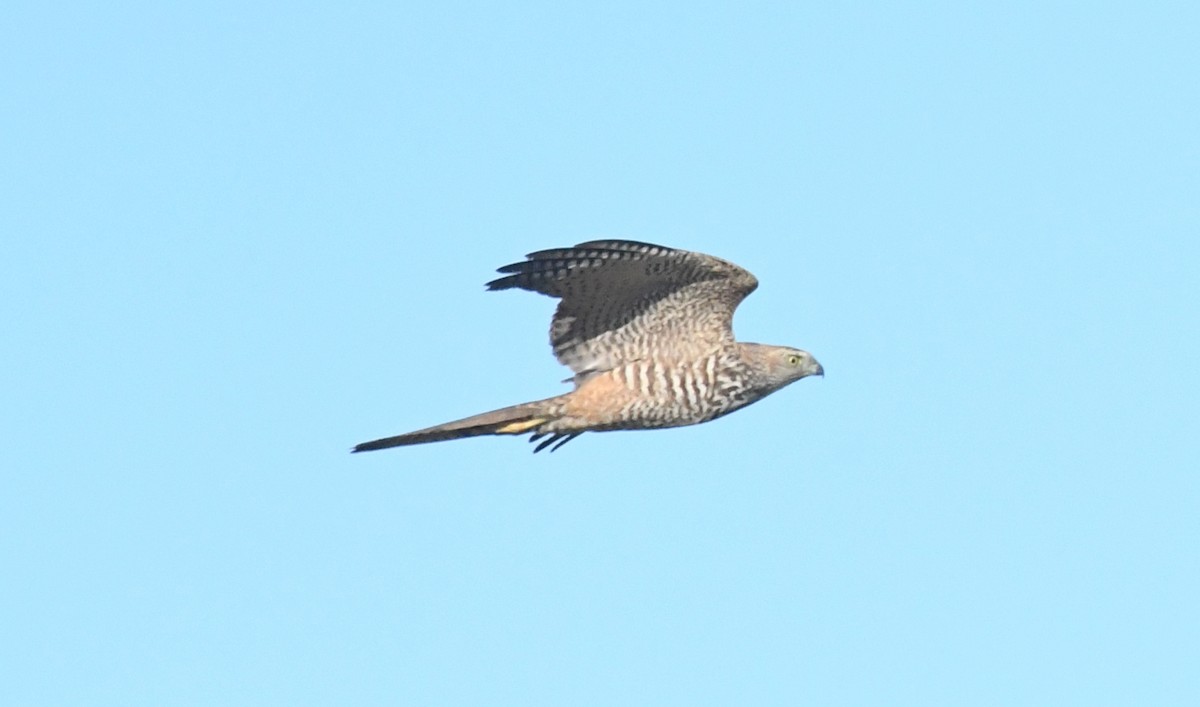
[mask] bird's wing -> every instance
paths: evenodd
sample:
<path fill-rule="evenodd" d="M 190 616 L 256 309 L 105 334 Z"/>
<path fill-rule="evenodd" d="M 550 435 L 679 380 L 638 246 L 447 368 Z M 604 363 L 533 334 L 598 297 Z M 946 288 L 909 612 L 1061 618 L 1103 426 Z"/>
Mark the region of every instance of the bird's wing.
<path fill-rule="evenodd" d="M 498 269 L 506 275 L 487 284 L 490 290 L 521 288 L 561 299 L 551 324 L 551 343 L 558 360 L 579 375 L 612 368 L 622 363 L 657 356 L 702 356 L 733 339 L 731 324 L 735 307 L 758 286 L 753 274 L 731 263 L 709 255 L 631 241 L 607 240 L 585 242 L 570 248 L 544 250 L 529 254 L 527 260 Z"/>

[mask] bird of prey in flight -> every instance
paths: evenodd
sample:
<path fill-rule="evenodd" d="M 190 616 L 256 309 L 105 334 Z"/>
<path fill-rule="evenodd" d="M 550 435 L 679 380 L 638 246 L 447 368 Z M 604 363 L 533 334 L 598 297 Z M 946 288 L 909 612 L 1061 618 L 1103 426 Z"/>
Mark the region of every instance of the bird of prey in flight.
<path fill-rule="evenodd" d="M 421 430 L 358 444 L 354 452 L 485 435 L 532 435 L 531 441 L 542 440 L 534 450 L 555 449 L 585 432 L 663 428 L 699 424 L 738 410 L 802 378 L 825 373 L 815 358 L 805 350 L 735 341 L 731 321 L 737 305 L 758 286 L 755 276 L 737 265 L 709 255 L 633 241 L 602 240 L 530 253 L 526 260 L 499 268 L 503 276 L 488 283 L 488 290 L 520 288 L 560 299 L 551 323 L 550 339 L 556 358 L 573 371 L 574 390 L 563 395 L 507 407 Z"/>

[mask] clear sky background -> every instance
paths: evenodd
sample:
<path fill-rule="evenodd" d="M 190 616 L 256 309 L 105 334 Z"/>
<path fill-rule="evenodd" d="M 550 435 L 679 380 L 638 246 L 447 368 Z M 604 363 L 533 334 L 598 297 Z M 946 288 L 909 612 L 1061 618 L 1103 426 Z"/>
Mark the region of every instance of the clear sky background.
<path fill-rule="evenodd" d="M 0 492 L 0 703 L 16 705 L 313 704 L 544 705 L 1200 705 L 1200 382 L 1195 358 L 1200 347 L 1200 11 L 1195 3 L 1037 3 L 985 7 L 962 3 L 380 3 L 9 3 L 0 22 L 0 291 L 3 470 Z M 524 292 L 485 293 L 493 269 L 534 250 L 603 237 L 633 238 L 720 255 L 753 271 L 762 283 L 734 321 L 741 339 L 808 348 L 828 371 L 713 424 L 667 431 L 586 435 L 550 456 L 515 438 L 485 438 L 351 456 L 354 443 L 565 391 L 545 338 L 553 300 Z"/>

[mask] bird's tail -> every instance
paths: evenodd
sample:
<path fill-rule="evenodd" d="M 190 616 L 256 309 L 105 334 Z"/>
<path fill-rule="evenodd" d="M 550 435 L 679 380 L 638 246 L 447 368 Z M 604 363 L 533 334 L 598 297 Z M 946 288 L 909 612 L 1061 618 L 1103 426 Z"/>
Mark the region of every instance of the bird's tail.
<path fill-rule="evenodd" d="M 486 435 L 537 433 L 538 427 L 555 418 L 548 404 L 556 398 L 507 407 L 401 435 L 384 438 L 358 444 L 353 448 L 353 452 L 371 451 L 395 447 Z"/>

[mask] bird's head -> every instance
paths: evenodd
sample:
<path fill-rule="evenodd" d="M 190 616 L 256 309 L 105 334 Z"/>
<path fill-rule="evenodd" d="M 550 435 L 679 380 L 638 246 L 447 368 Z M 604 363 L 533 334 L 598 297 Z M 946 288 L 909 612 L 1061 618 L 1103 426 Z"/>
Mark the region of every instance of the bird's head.
<path fill-rule="evenodd" d="M 770 390 L 776 390 L 803 378 L 814 375 L 824 376 L 824 369 L 810 352 L 789 347 L 754 344 L 742 344 L 744 351 L 758 373 L 763 384 Z"/>

